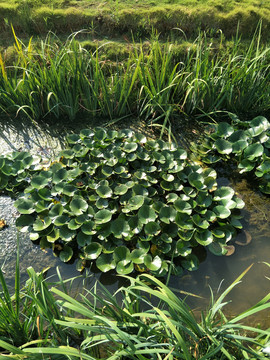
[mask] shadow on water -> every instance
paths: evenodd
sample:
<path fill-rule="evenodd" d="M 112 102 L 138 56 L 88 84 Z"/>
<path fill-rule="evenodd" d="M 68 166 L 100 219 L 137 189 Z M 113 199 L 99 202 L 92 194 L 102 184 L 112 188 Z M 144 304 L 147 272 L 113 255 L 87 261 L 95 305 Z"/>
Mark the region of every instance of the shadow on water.
<path fill-rule="evenodd" d="M 270 248 L 269 244 L 270 224 L 270 198 L 262 195 L 249 187 L 247 180 L 232 177 L 232 179 L 220 178 L 220 185 L 230 185 L 245 200 L 246 206 L 242 211 L 244 228 L 234 241 L 235 251 L 231 256 L 218 257 L 208 252 L 205 260 L 202 256 L 199 270 L 190 273 L 186 273 L 181 277 L 171 277 L 169 285 L 177 291 L 181 290 L 201 296 L 199 300 L 193 297 L 188 297 L 189 305 L 199 314 L 200 309 L 206 309 L 209 303 L 210 292 L 209 285 L 217 296 L 218 290 L 222 291 L 228 286 L 247 268 L 252 264 L 255 264 L 241 282 L 227 297 L 231 302 L 226 310 L 228 314 L 237 314 L 254 305 L 270 291 L 270 281 L 266 277 L 270 277 L 270 268 L 262 262 L 270 263 Z M 55 156 L 65 143 L 65 136 L 67 132 L 76 131 L 89 126 L 85 121 L 67 124 L 63 127 L 54 122 L 50 125 L 42 124 L 38 127 L 30 123 L 18 124 L 17 120 L 6 123 L 0 120 L 0 145 L 1 153 L 17 150 L 29 150 L 49 158 Z M 69 265 L 62 263 L 58 258 L 54 256 L 51 250 L 43 251 L 29 240 L 28 234 L 19 233 L 22 282 L 27 279 L 26 267 L 33 266 L 36 271 L 40 271 L 46 267 L 50 267 L 47 276 L 53 276 L 56 272 L 58 266 L 64 278 L 79 276 L 75 264 Z M 0 266 L 2 266 L 9 285 L 13 287 L 16 256 L 16 245 L 17 231 L 15 225 L 17 213 L 10 198 L 0 195 L 0 217 L 6 220 L 8 227 L 0 231 Z M 101 274 L 96 271 L 88 272 L 84 279 L 77 282 L 78 288 L 83 284 L 89 288 L 93 286 L 96 280 L 100 280 L 110 291 L 114 291 L 123 284 L 121 278 L 109 273 Z M 270 326 L 270 315 L 263 313 L 259 319 L 257 314 L 254 323 L 259 323 L 266 326 Z M 91 125 L 96 126 L 102 126 L 101 122 Z"/>

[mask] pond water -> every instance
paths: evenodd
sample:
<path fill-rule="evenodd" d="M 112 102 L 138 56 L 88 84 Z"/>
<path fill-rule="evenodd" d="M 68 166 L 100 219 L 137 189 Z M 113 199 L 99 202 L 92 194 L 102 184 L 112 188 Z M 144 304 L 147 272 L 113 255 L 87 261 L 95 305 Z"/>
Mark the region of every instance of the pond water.
<path fill-rule="evenodd" d="M 231 185 L 246 203 L 246 207 L 242 210 L 244 229 L 235 240 L 235 252 L 230 256 L 217 257 L 210 253 L 204 255 L 198 271 L 186 273 L 181 277 L 171 277 L 169 285 L 177 291 L 186 291 L 200 296 L 200 298 L 189 296 L 189 304 L 198 314 L 201 309 L 206 309 L 209 303 L 210 292 L 209 285 L 217 297 L 217 289 L 223 290 L 229 285 L 246 269 L 252 264 L 254 264 L 242 281 L 226 298 L 231 301 L 227 308 L 226 315 L 237 314 L 254 305 L 270 291 L 270 281 L 266 277 L 270 277 L 270 268 L 263 262 L 270 263 L 270 199 L 251 189 L 246 180 L 229 180 L 225 178 L 220 178 L 221 185 Z M 36 271 L 40 271 L 44 268 L 49 267 L 48 276 L 55 274 L 57 265 L 63 277 L 67 278 L 79 275 L 74 265 L 68 265 L 63 263 L 49 251 L 43 251 L 37 246 L 32 243 L 27 234 L 18 234 L 15 225 L 17 213 L 13 205 L 13 200 L 5 196 L 0 196 L 0 219 L 4 218 L 9 226 L 0 231 L 0 265 L 4 270 L 6 279 L 9 285 L 13 285 L 16 259 L 17 235 L 20 240 L 20 264 L 23 283 L 27 278 L 27 267 L 33 266 Z M 61 148 L 62 144 L 59 137 L 51 137 L 46 134 L 35 131 L 29 135 L 29 133 L 18 134 L 13 131 L 8 131 L 4 129 L 0 138 L 0 145 L 1 153 L 23 148 L 50 158 Z M 108 274 L 93 273 L 88 278 L 89 287 L 98 279 L 112 290 L 116 290 L 119 285 L 119 278 Z M 255 323 L 259 323 L 263 326 L 270 326 L 270 313 L 262 313 L 260 317 L 256 316 Z"/>

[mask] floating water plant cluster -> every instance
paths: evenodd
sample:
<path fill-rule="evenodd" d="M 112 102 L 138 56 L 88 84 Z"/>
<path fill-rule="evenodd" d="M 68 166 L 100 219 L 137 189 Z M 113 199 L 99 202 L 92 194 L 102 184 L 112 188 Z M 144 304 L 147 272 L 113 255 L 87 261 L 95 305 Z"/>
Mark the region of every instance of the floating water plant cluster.
<path fill-rule="evenodd" d="M 223 160 L 231 159 L 236 161 L 240 173 L 252 172 L 259 181 L 259 188 L 263 193 L 270 194 L 270 124 L 265 117 L 259 116 L 249 122 L 245 122 L 235 119 L 233 126 L 226 122 L 222 122 L 215 125 L 211 125 L 210 131 L 199 146 L 194 147 L 197 152 L 205 163 L 210 164 Z"/>
<path fill-rule="evenodd" d="M 227 244 L 241 226 L 237 209 L 241 209 L 244 205 L 243 201 L 236 196 L 233 189 L 226 187 L 217 188 L 216 173 L 212 168 L 203 168 L 188 161 L 186 151 L 162 140 L 148 140 L 143 134 L 135 134 L 130 130 L 112 131 L 98 128 L 93 131 L 88 129 L 67 137 L 69 147 L 61 152 L 57 160 L 33 176 L 30 184 L 25 190 L 24 195 L 17 200 L 15 204 L 21 215 L 17 220 L 17 226 L 23 231 L 29 231 L 31 240 L 40 242 L 43 247 L 49 246 L 59 253 L 61 260 L 68 262 L 77 254 L 81 259 L 77 267 L 82 268 L 89 261 L 95 260 L 97 266 L 103 273 L 115 268 L 118 274 L 129 274 L 135 269 L 141 271 L 150 271 L 158 275 L 165 274 L 172 259 L 180 259 L 172 263 L 175 272 L 179 272 L 183 267 L 190 270 L 197 268 L 199 262 L 193 250 L 200 245 L 208 247 L 210 251 L 218 255 L 225 254 Z"/>
<path fill-rule="evenodd" d="M 42 167 L 41 162 L 41 158 L 37 156 L 34 156 L 29 153 L 24 151 L 20 152 L 16 151 L 9 154 L 0 156 L 0 190 L 12 193 L 16 192 L 25 188 L 30 180 L 31 173 L 41 169 Z"/>

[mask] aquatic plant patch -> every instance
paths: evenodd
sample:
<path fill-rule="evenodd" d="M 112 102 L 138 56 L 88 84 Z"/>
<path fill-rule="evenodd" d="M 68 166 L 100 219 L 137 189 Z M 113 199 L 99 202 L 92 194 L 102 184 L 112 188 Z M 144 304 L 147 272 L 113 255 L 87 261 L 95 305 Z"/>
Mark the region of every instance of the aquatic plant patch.
<path fill-rule="evenodd" d="M 198 145 L 194 144 L 192 148 L 201 157 L 202 161 L 208 164 L 212 164 L 219 161 L 230 160 L 236 161 L 240 174 L 250 172 L 256 177 L 259 183 L 259 189 L 266 194 L 270 194 L 270 124 L 265 117 L 259 116 L 248 122 L 241 121 L 235 117 L 232 125 L 226 122 L 222 122 L 218 124 L 211 125 L 208 133 L 203 139 L 202 143 Z"/>
<path fill-rule="evenodd" d="M 193 250 L 199 246 L 207 246 L 210 251 L 218 255 L 225 255 L 227 244 L 241 227 L 239 210 L 245 205 L 236 195 L 231 187 L 217 187 L 216 172 L 210 168 L 204 168 L 189 161 L 185 150 L 163 140 L 150 140 L 141 134 L 134 133 L 130 130 L 115 131 L 98 128 L 94 130 L 85 129 L 78 134 L 72 134 L 67 137 L 68 147 L 60 153 L 59 157 L 46 168 L 36 172 L 21 197 L 16 200 L 15 205 L 21 214 L 16 223 L 21 230 L 30 232 L 30 238 L 34 241 L 39 241 L 42 247 L 52 247 L 62 261 L 69 262 L 76 254 L 81 258 L 77 268 L 82 269 L 88 262 L 95 261 L 97 267 L 104 272 L 114 269 L 120 274 L 128 274 L 134 270 L 151 272 L 157 275 L 164 275 L 171 263 L 176 274 L 184 269 L 193 270 L 198 268 L 199 262 Z"/>
<path fill-rule="evenodd" d="M 17 151 L 6 155 L 0 155 L 0 191 L 4 191 L 12 193 L 23 190 L 27 186 L 31 176 L 30 174 L 42 168 L 41 158 L 38 156 L 34 156 L 27 152 L 23 151 L 21 152 Z"/>

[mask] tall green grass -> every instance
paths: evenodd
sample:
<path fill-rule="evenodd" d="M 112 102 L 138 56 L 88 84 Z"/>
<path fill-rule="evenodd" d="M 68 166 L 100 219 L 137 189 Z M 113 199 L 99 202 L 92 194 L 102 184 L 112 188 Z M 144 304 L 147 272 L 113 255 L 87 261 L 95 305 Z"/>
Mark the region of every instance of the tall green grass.
<path fill-rule="evenodd" d="M 185 300 L 180 298 L 159 280 L 147 274 L 140 275 L 136 278 L 127 277 L 131 284 L 122 287 L 113 294 L 104 287 L 95 285 L 92 290 L 83 289 L 78 299 L 69 295 L 60 274 L 57 288 L 47 283 L 41 274 L 36 274 L 33 269 L 28 268 L 29 279 L 26 284 L 19 292 L 20 297 L 27 300 L 32 304 L 30 308 L 35 310 L 31 325 L 37 327 L 38 336 L 19 346 L 13 339 L 11 333 L 9 340 L 0 333 L 0 359 L 54 359 L 82 359 L 91 360 L 100 359 L 115 360 L 119 359 L 158 360 L 198 359 L 202 360 L 211 359 L 228 359 L 232 360 L 247 359 L 264 359 L 263 349 L 269 342 L 269 329 L 262 329 L 246 325 L 250 316 L 270 308 L 270 293 L 254 306 L 240 314 L 227 320 L 223 310 L 228 302 L 224 299 L 240 281 L 249 269 L 245 271 L 226 289 L 216 299 L 212 293 L 209 308 L 202 312 L 199 322 Z M 16 298 L 11 297 L 6 299 L 10 306 L 16 309 Z M 26 315 L 23 308 L 17 313 L 17 317 Z M 0 308 L 5 308 L 5 304 L 1 301 Z M 59 290 L 59 284 L 63 287 L 65 291 Z M 7 317 L 11 318 L 8 311 Z"/>
<path fill-rule="evenodd" d="M 72 34 L 63 44 L 51 34 L 36 47 L 30 42 L 24 46 L 14 33 L 17 59 L 13 65 L 6 65 L 4 54 L 0 59 L 0 108 L 7 117 L 27 116 L 34 121 L 44 120 L 49 117 L 75 119 L 79 116 L 84 116 L 88 119 L 104 118 L 110 121 L 132 116 L 154 123 L 166 124 L 170 121 L 192 116 L 197 118 L 210 114 L 214 116 L 222 112 L 232 112 L 244 117 L 248 117 L 269 112 L 270 98 L 269 86 L 270 82 L 270 47 L 261 44 L 261 31 L 259 27 L 248 47 L 241 50 L 241 40 L 237 37 L 230 48 L 224 47 L 224 38 L 221 33 L 219 41 L 207 37 L 203 32 L 182 56 L 175 52 L 176 46 L 162 43 L 154 38 L 148 47 L 134 43 L 131 47 L 128 59 L 119 63 L 99 56 L 102 48 L 97 47 L 95 51 L 87 51 L 76 39 L 76 34 Z"/>

